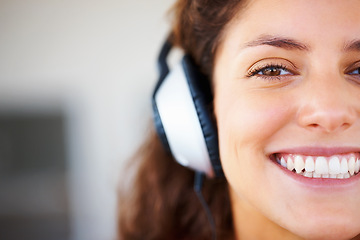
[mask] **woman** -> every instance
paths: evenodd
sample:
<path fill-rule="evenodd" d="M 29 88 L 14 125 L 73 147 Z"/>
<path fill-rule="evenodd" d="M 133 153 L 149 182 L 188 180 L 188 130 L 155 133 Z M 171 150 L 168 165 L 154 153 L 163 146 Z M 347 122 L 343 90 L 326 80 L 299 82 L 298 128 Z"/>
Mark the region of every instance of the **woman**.
<path fill-rule="evenodd" d="M 192 57 L 200 70 L 210 79 L 213 95 L 213 114 L 216 122 L 221 163 L 225 178 L 207 177 L 202 193 L 215 221 L 217 239 L 360 239 L 360 178 L 358 174 L 360 166 L 360 18 L 358 1 L 344 1 L 257 0 L 241 1 L 179 0 L 175 7 L 175 19 L 172 41 Z M 121 203 L 120 224 L 120 236 L 124 239 L 211 239 L 211 226 L 192 188 L 194 173 L 176 164 L 164 150 L 156 135 L 151 136 L 139 155 L 141 161 L 131 197 Z"/>

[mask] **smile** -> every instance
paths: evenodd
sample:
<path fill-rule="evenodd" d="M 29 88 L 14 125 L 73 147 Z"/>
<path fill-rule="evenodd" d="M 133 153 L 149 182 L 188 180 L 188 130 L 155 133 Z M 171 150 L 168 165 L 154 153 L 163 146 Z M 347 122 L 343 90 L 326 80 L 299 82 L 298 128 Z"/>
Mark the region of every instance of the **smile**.
<path fill-rule="evenodd" d="M 359 173 L 360 167 L 360 154 L 358 153 L 343 154 L 330 156 L 309 156 L 297 154 L 286 154 L 278 153 L 274 155 L 276 162 L 285 168 L 299 175 L 309 178 L 322 178 L 343 179 L 347 179 L 352 177 Z"/>

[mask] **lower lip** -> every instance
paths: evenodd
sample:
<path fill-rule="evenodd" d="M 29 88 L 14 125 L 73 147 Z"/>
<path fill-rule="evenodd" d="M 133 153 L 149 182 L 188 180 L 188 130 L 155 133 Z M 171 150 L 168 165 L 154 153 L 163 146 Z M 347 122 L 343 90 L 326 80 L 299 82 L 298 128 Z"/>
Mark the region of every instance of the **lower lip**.
<path fill-rule="evenodd" d="M 319 188 L 335 190 L 336 189 L 348 188 L 357 183 L 360 179 L 360 173 L 349 178 L 345 179 L 322 178 L 309 178 L 295 173 L 283 167 L 275 161 L 271 159 L 269 160 L 274 164 L 285 174 L 300 184 L 303 185 L 307 188 L 314 188 L 319 189 Z"/>

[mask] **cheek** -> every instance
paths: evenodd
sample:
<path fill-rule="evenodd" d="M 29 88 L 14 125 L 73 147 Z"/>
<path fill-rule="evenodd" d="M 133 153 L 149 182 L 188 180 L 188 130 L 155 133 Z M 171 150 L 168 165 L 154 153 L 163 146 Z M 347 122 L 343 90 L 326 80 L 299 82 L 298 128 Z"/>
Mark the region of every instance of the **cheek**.
<path fill-rule="evenodd" d="M 289 105 L 283 103 L 287 100 L 280 98 L 273 98 L 255 94 L 251 95 L 245 95 L 233 98 L 229 95 L 221 99 L 217 99 L 216 111 L 219 136 L 219 143 L 222 154 L 226 155 L 230 151 L 236 149 L 237 152 L 260 151 L 263 153 L 264 148 L 274 135 L 288 124 L 293 118 L 293 112 Z"/>
<path fill-rule="evenodd" d="M 230 184 L 238 194 L 243 195 L 254 194 L 256 193 L 248 193 L 249 190 L 262 188 L 267 182 L 261 180 L 262 177 L 266 178 L 266 173 L 259 176 L 259 172 L 263 172 L 269 162 L 268 158 L 265 154 L 265 149 L 267 145 L 277 133 L 285 128 L 292 118 L 292 109 L 286 106 L 284 97 L 276 97 L 268 96 L 255 93 L 249 94 L 230 94 L 218 95 L 215 106 L 219 135 L 219 143 L 221 159 L 224 171 Z"/>

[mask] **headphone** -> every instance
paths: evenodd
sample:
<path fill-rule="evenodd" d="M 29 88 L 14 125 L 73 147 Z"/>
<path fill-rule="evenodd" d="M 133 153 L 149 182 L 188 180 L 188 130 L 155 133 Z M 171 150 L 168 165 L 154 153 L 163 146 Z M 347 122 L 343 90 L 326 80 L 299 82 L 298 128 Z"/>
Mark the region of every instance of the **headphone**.
<path fill-rule="evenodd" d="M 211 110 L 213 98 L 211 91 L 210 81 L 198 69 L 191 56 L 185 54 L 179 63 L 169 71 L 167 59 L 172 47 L 168 37 L 161 50 L 158 59 L 158 66 L 160 75 L 152 96 L 152 103 L 155 127 L 159 137 L 165 149 L 170 152 L 178 163 L 184 166 L 212 177 L 220 177 L 224 176 L 220 162 L 217 131 Z"/>

